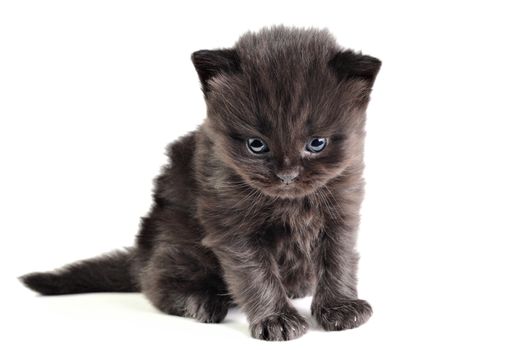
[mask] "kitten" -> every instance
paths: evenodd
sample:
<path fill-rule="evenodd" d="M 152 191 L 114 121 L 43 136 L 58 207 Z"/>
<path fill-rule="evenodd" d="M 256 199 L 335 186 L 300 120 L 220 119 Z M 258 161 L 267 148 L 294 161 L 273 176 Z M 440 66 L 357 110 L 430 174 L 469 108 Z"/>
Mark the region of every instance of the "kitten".
<path fill-rule="evenodd" d="M 360 326 L 372 315 L 372 309 L 367 302 L 358 298 L 356 286 L 358 255 L 354 249 L 363 192 L 363 151 L 365 113 L 373 83 L 381 63 L 375 58 L 341 48 L 327 31 L 274 27 L 243 35 L 232 49 L 196 51 L 192 56 L 204 93 L 208 115 L 201 127 L 171 144 L 168 149 L 170 161 L 156 180 L 153 205 L 138 234 L 135 247 L 103 256 L 74 263 L 52 272 L 28 274 L 20 278 L 26 286 L 44 295 L 95 292 L 143 292 L 153 305 L 165 313 L 195 318 L 203 322 L 222 322 L 229 307 L 236 304 L 248 315 L 252 337 L 268 340 L 287 340 L 297 338 L 306 332 L 308 325 L 289 300 L 313 294 L 312 314 L 325 330 L 342 330 Z"/>

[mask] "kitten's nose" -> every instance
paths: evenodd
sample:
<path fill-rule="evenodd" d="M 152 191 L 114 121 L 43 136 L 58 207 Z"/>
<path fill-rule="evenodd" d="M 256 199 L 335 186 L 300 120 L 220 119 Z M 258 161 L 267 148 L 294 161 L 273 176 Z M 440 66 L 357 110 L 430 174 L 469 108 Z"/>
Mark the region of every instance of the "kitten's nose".
<path fill-rule="evenodd" d="M 292 170 L 288 171 L 284 171 L 276 174 L 282 181 L 283 183 L 287 184 L 287 185 L 291 183 L 298 177 L 299 173 L 299 171 L 297 170 Z"/>

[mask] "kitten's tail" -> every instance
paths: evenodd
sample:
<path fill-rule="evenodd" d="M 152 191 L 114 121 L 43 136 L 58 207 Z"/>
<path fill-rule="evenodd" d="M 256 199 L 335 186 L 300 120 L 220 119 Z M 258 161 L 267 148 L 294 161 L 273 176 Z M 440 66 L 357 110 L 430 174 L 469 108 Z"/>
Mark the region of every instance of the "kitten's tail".
<path fill-rule="evenodd" d="M 76 262 L 65 266 L 57 270 L 49 272 L 37 272 L 24 275 L 19 278 L 27 287 L 43 295 L 55 295 L 85 293 L 100 292 L 138 292 L 139 288 L 133 273 L 134 248 L 129 248 L 123 251 L 116 251 L 93 258 Z"/>

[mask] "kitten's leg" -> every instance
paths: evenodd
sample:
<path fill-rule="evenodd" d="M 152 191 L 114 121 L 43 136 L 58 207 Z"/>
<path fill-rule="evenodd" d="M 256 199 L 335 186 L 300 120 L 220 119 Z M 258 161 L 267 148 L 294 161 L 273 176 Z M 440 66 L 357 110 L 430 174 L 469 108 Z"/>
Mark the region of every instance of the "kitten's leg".
<path fill-rule="evenodd" d="M 316 319 L 325 330 L 340 330 L 354 328 L 366 322 L 372 314 L 372 307 L 364 300 L 358 299 L 356 274 L 359 257 L 354 248 L 355 242 L 355 230 L 357 226 L 357 218 L 347 220 L 346 224 L 335 224 L 323 234 L 319 248 L 317 261 L 318 281 L 311 307 L 312 313 Z"/>
<path fill-rule="evenodd" d="M 174 315 L 194 318 L 204 323 L 217 323 L 222 321 L 225 317 L 232 302 L 224 282 L 217 271 L 213 271 L 210 267 L 204 268 L 200 265 L 202 261 L 195 257 L 195 247 L 190 256 L 184 254 L 184 249 L 165 246 L 161 248 L 157 248 L 153 256 L 140 274 L 141 288 L 153 305 L 163 312 Z"/>
<path fill-rule="evenodd" d="M 311 296 L 313 293 L 315 277 L 310 261 L 294 255 L 294 258 L 285 265 L 280 264 L 281 280 L 287 292 L 288 297 L 291 299 L 303 298 L 307 296 Z"/>
<path fill-rule="evenodd" d="M 265 248 L 256 242 L 250 242 L 243 239 L 223 239 L 214 241 L 207 238 L 203 243 L 211 247 L 219 259 L 224 272 L 225 279 L 229 289 L 235 301 L 247 315 L 250 325 L 250 330 L 253 337 L 265 340 L 290 340 L 301 336 L 306 332 L 308 325 L 306 321 L 290 303 L 280 279 L 277 265 L 273 257 Z M 230 235 L 222 233 L 221 237 L 227 237 Z"/>

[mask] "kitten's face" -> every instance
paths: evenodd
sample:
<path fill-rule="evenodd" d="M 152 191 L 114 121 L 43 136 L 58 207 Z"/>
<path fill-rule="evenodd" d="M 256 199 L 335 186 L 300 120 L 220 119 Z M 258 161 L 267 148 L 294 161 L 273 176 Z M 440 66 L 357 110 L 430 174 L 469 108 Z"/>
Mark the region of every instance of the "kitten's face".
<path fill-rule="evenodd" d="M 258 96 L 245 93 L 250 90 L 241 75 L 235 79 L 216 80 L 213 84 L 222 93 L 209 95 L 210 119 L 209 123 L 214 135 L 215 149 L 224 162 L 230 166 L 246 183 L 270 196 L 283 198 L 300 197 L 310 194 L 340 174 L 352 164 L 352 160 L 358 161 L 361 153 L 364 115 L 359 109 L 347 109 L 342 94 L 337 93 L 335 85 L 322 87 L 318 92 L 318 96 L 313 96 L 307 92 L 318 89 L 319 86 L 304 86 L 293 96 L 289 94 L 278 96 L 269 92 L 279 88 L 261 93 L 260 86 Z"/>
<path fill-rule="evenodd" d="M 240 54 L 233 50 L 205 51 L 201 57 L 195 54 L 193 58 L 205 92 L 208 109 L 207 129 L 212 139 L 215 154 L 241 177 L 245 183 L 271 197 L 286 198 L 302 197 L 314 192 L 353 166 L 361 166 L 362 148 L 364 133 L 364 113 L 373 79 L 357 75 L 348 80 L 339 66 L 345 58 L 333 59 L 339 54 L 334 50 L 320 53 L 312 52 L 315 57 L 297 62 L 297 55 L 291 54 L 272 61 L 273 54 L 264 52 L 258 56 L 242 54 L 242 44 Z M 220 62 L 221 66 L 210 69 L 209 62 L 214 60 Z M 376 73 L 380 66 L 374 60 Z M 202 69 L 202 61 L 206 69 Z"/>

